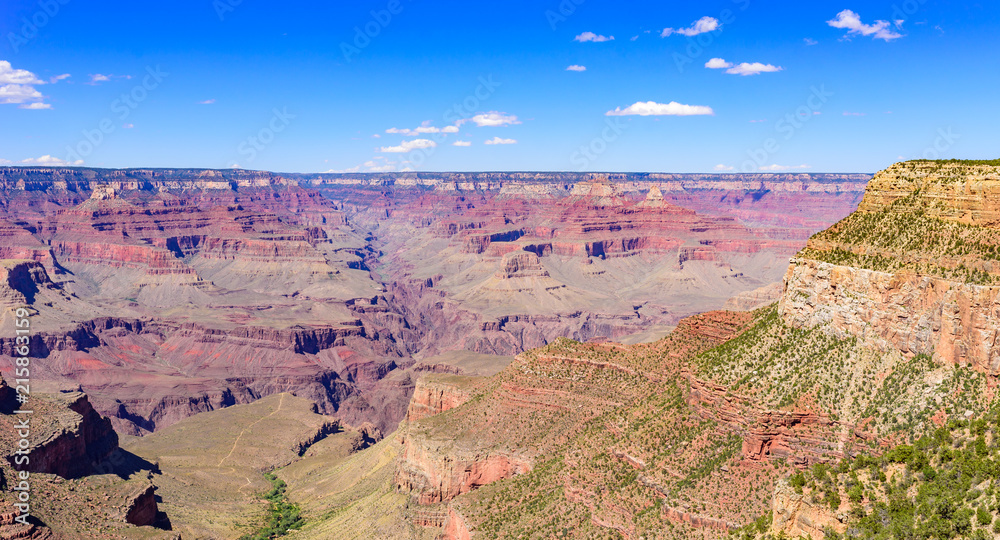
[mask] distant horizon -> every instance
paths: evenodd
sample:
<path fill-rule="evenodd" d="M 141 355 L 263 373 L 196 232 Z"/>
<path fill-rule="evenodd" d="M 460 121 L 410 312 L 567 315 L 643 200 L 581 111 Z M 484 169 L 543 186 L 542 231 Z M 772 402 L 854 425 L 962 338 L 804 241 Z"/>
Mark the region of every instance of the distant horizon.
<path fill-rule="evenodd" d="M 256 172 L 278 174 L 348 176 L 402 176 L 464 174 L 559 174 L 582 175 L 639 175 L 652 174 L 685 175 L 737 176 L 748 175 L 793 176 L 806 175 L 873 175 L 875 172 L 859 171 L 792 171 L 776 172 L 768 171 L 742 172 L 720 172 L 716 171 L 692 172 L 660 171 L 583 171 L 557 170 L 471 170 L 463 171 L 457 170 L 427 171 L 346 172 L 340 171 L 332 172 L 328 171 L 322 172 L 283 171 L 264 169 L 192 167 L 109 167 L 85 166 L 0 165 L 0 169 L 84 170 L 133 171 L 145 170 L 206 171 L 216 171 L 220 172 L 231 171 Z"/>
<path fill-rule="evenodd" d="M 66 1 L 8 0 L 0 20 L 0 165 L 77 165 L 106 168 L 167 167 L 342 173 L 429 171 L 543 171 L 674 170 L 686 174 L 879 170 L 886 159 L 955 158 L 996 153 L 994 119 L 1000 116 L 1000 103 L 992 94 L 1000 69 L 1000 57 L 977 52 L 1000 49 L 1000 4 L 917 0 L 889 3 L 866 0 L 758 4 L 749 0 L 711 0 L 699 3 L 637 1 L 626 6 L 601 0 L 554 0 L 455 5 L 392 0 L 372 0 L 348 4 L 256 3 L 233 0 L 162 5 L 106 2 L 91 6 Z"/>

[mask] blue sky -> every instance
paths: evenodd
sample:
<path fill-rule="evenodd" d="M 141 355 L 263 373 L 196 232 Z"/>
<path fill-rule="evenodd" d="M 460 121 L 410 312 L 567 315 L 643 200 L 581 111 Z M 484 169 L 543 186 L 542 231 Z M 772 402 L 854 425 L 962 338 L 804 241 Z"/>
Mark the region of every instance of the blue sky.
<path fill-rule="evenodd" d="M 435 2 L 412 0 L 333 2 L 209 0 L 150 3 L 74 0 L 6 0 L 0 11 L 0 165 L 77 163 L 101 167 L 233 167 L 293 172 L 412 170 L 429 171 L 548 170 L 696 172 L 874 172 L 902 158 L 1000 158 L 997 120 L 1000 116 L 1000 7 L 996 3 L 923 0 L 786 2 L 757 0 L 720 0 L 699 2 L 578 0 Z"/>

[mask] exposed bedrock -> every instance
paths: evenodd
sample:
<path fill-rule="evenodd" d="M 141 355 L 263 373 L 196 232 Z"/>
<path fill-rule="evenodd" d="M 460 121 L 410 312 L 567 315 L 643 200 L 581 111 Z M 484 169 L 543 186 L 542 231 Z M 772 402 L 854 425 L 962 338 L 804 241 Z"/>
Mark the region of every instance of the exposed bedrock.
<path fill-rule="evenodd" d="M 943 363 L 969 365 L 995 379 L 1000 376 L 1000 288 L 997 284 L 998 228 L 1000 224 L 1000 168 L 986 165 L 917 161 L 896 164 L 874 176 L 856 213 L 810 240 L 805 250 L 792 260 L 784 279 L 784 293 L 778 309 L 786 324 L 801 328 L 818 327 L 839 338 L 855 337 L 882 350 L 896 349 L 905 354 L 930 354 Z"/>
<path fill-rule="evenodd" d="M 157 505 L 155 492 L 156 487 L 149 484 L 146 488 L 131 495 L 126 502 L 125 513 L 125 521 L 130 524 L 138 526 L 151 526 L 156 523 L 159 511 Z"/>
<path fill-rule="evenodd" d="M 860 448 L 878 443 L 874 436 L 859 430 L 855 426 L 831 419 L 828 415 L 807 411 L 778 411 L 761 409 L 748 399 L 731 393 L 725 386 L 697 379 L 685 369 L 681 375 L 687 379 L 689 389 L 684 399 L 699 416 L 716 421 L 743 437 L 742 452 L 745 459 L 760 461 L 777 457 L 790 459 L 799 466 L 842 458 L 857 452 Z"/>
<path fill-rule="evenodd" d="M 798 538 L 802 536 L 815 540 L 821 540 L 828 537 L 827 530 L 832 530 L 839 534 L 844 534 L 847 528 L 846 524 L 847 512 L 831 511 L 826 502 L 814 502 L 811 497 L 805 494 L 796 492 L 789 483 L 788 479 L 781 479 L 776 483 L 771 505 L 772 515 L 772 520 L 770 532 L 778 535 L 783 534 L 790 538 Z"/>
<path fill-rule="evenodd" d="M 409 493 L 422 505 L 449 501 L 457 496 L 493 482 L 529 472 L 533 466 L 529 460 L 497 451 L 457 448 L 453 441 L 439 441 L 428 439 L 413 433 L 405 433 L 403 437 L 404 451 L 397 469 L 395 481 L 398 490 Z"/>
<path fill-rule="evenodd" d="M 577 311 L 567 313 L 539 314 L 516 314 L 486 317 L 463 307 L 461 303 L 450 300 L 443 294 L 428 286 L 427 281 L 392 283 L 390 289 L 393 304 L 400 307 L 410 325 L 421 330 L 420 344 L 425 355 L 437 354 L 449 350 L 467 350 L 478 353 L 509 356 L 546 344 L 559 337 L 568 337 L 575 340 L 586 341 L 596 337 L 614 338 L 642 331 L 648 322 L 639 318 L 636 314 L 608 314 Z"/>
<path fill-rule="evenodd" d="M 971 364 L 978 370 L 995 377 L 1000 375 L 1000 287 L 970 284 L 910 273 L 889 273 L 832 264 L 808 259 L 795 258 L 785 278 L 785 290 L 778 310 L 787 324 L 797 327 L 819 327 L 840 338 L 856 337 L 883 349 L 894 348 L 904 353 L 936 355 L 947 363 Z"/>
<path fill-rule="evenodd" d="M 425 376 L 420 378 L 417 382 L 407 410 L 406 421 L 415 421 L 444 412 L 462 405 L 469 400 L 471 396 L 468 390 L 460 388 L 453 384 L 430 377 Z"/>
<path fill-rule="evenodd" d="M 53 410 L 54 417 L 34 433 L 29 453 L 30 461 L 24 468 L 29 471 L 55 474 L 64 478 L 77 478 L 95 473 L 96 467 L 118 449 L 118 437 L 109 419 L 98 414 L 91 405 L 86 395 L 80 392 L 52 395 L 53 400 L 63 404 L 66 408 L 58 407 Z M 8 456 L 8 461 L 14 462 L 14 456 Z"/>
<path fill-rule="evenodd" d="M 460 513 L 450 507 L 447 512 L 447 516 L 443 525 L 443 532 L 439 540 L 471 540 L 472 537 L 464 518 Z"/>
<path fill-rule="evenodd" d="M 33 303 L 36 295 L 41 288 L 54 287 L 41 263 L 34 261 L 22 260 L 24 261 L 10 261 L 0 267 L 0 305 L 4 306 L 17 307 Z"/>

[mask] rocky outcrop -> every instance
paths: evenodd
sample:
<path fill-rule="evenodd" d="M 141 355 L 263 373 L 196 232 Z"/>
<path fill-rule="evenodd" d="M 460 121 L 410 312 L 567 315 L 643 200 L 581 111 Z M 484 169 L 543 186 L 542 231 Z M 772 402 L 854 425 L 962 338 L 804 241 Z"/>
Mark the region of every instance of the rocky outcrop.
<path fill-rule="evenodd" d="M 471 396 L 469 391 L 456 385 L 449 379 L 429 375 L 422 377 L 418 380 L 408 407 L 406 417 L 406 421 L 415 421 L 444 412 L 459 406 L 468 401 Z"/>
<path fill-rule="evenodd" d="M 664 507 L 663 514 L 667 519 L 676 523 L 682 523 L 697 529 L 710 529 L 727 533 L 737 528 L 737 525 L 722 519 L 691 512 L 681 509 L 670 507 Z"/>
<path fill-rule="evenodd" d="M 790 538 L 808 537 L 814 540 L 822 540 L 828 537 L 826 531 L 831 530 L 839 534 L 844 534 L 846 530 L 847 513 L 839 511 L 835 512 L 830 510 L 829 506 L 821 502 L 815 502 L 806 494 L 796 492 L 789 483 L 788 479 L 781 479 L 776 483 L 771 505 L 772 517 L 770 533 L 777 536 L 783 534 Z"/>
<path fill-rule="evenodd" d="M 904 353 L 934 355 L 946 362 L 964 365 L 971 364 L 978 370 L 995 377 L 1000 376 L 1000 287 L 976 285 L 909 273 L 889 273 L 831 264 L 808 259 L 795 258 L 785 277 L 785 290 L 779 305 L 779 312 L 786 323 L 799 328 L 819 327 L 839 338 L 855 337 L 882 349 L 895 348 Z"/>
<path fill-rule="evenodd" d="M 72 392 L 64 394 L 54 395 L 51 399 L 65 404 L 65 409 L 58 408 L 53 411 L 57 416 L 34 434 L 29 452 L 30 462 L 25 469 L 34 472 L 55 474 L 64 478 L 76 478 L 96 473 L 98 465 L 118 449 L 118 434 L 113 430 L 110 419 L 100 416 L 93 408 L 83 392 Z"/>
<path fill-rule="evenodd" d="M 528 277 L 549 277 L 549 274 L 540 263 L 538 256 L 534 253 L 522 251 L 510 254 L 504 256 L 501 262 L 500 269 L 494 276 L 498 279 L 510 279 Z"/>
<path fill-rule="evenodd" d="M 7 540 L 58 540 L 52 531 L 47 527 L 37 525 L 34 520 L 27 523 L 21 523 L 14 520 L 20 515 L 18 511 L 7 503 L 0 502 L 0 538 Z"/>
<path fill-rule="evenodd" d="M 155 493 L 156 487 L 151 484 L 144 489 L 128 497 L 125 507 L 125 514 L 124 519 L 127 523 L 138 526 L 151 526 L 156 523 L 159 510 L 157 505 Z"/>
<path fill-rule="evenodd" d="M 36 261 L 20 260 L 11 260 L 0 263 L 0 306 L 19 307 L 33 303 L 36 295 L 41 288 L 55 288 L 42 264 Z"/>
<path fill-rule="evenodd" d="M 688 383 L 688 389 L 684 400 L 700 417 L 718 422 L 743 437 L 742 452 L 745 459 L 761 461 L 777 457 L 789 459 L 800 466 L 842 458 L 857 452 L 859 447 L 877 443 L 875 437 L 858 429 L 852 425 L 831 419 L 828 415 L 807 411 L 783 411 L 765 410 L 755 406 L 750 399 L 731 393 L 725 386 L 697 379 L 686 369 L 681 373 Z"/>
<path fill-rule="evenodd" d="M 419 504 L 425 505 L 449 501 L 457 496 L 493 482 L 529 472 L 532 467 L 530 461 L 502 451 L 473 448 L 465 449 L 456 447 L 453 441 L 438 441 L 413 432 L 403 434 L 404 449 L 395 477 L 395 484 L 399 491 L 410 493 Z"/>
<path fill-rule="evenodd" d="M 448 508 L 447 515 L 443 525 L 443 532 L 439 540 L 471 540 L 472 537 L 467 525 L 463 516 L 453 508 Z"/>
<path fill-rule="evenodd" d="M 779 312 L 786 324 L 800 328 L 818 327 L 839 338 L 856 338 L 881 350 L 896 349 L 907 355 L 927 354 L 949 364 L 970 365 L 995 379 L 1000 372 L 1000 286 L 986 286 L 997 281 L 997 236 L 1000 220 L 1000 167 L 981 163 L 914 161 L 894 165 L 874 176 L 856 213 L 810 240 L 805 250 L 793 260 L 786 274 Z"/>
<path fill-rule="evenodd" d="M 989 227 L 1000 227 L 1000 167 L 995 166 L 957 162 L 951 163 L 941 163 L 930 161 L 912 161 L 896 164 L 877 174 L 868 187 L 858 209 L 859 212 L 880 212 L 899 201 L 916 195 L 912 208 L 919 206 L 929 217 L 971 225 Z"/>

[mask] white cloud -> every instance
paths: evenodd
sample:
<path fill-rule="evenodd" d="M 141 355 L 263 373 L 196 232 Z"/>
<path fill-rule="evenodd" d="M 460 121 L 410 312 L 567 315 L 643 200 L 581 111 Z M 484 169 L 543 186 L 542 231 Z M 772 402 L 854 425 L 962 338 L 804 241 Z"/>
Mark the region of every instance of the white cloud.
<path fill-rule="evenodd" d="M 515 144 L 518 142 L 513 139 L 504 139 L 499 137 L 495 137 L 491 139 L 484 142 L 484 144 L 489 145 L 502 145 Z"/>
<path fill-rule="evenodd" d="M 646 102 L 638 102 L 624 109 L 619 107 L 612 111 L 606 113 L 607 116 L 628 116 L 632 115 L 645 116 L 681 116 L 704 115 L 714 115 L 712 108 L 707 106 L 681 104 L 676 102 L 671 102 L 667 104 L 663 104 L 651 101 Z"/>
<path fill-rule="evenodd" d="M 756 75 L 762 73 L 769 73 L 783 71 L 782 67 L 769 64 L 764 64 L 759 62 L 749 63 L 744 62 L 736 65 L 726 70 L 726 74 L 734 74 L 744 76 Z"/>
<path fill-rule="evenodd" d="M 478 114 L 471 119 L 479 127 L 497 127 L 501 126 L 519 124 L 521 123 L 516 115 L 512 115 L 495 111 Z"/>
<path fill-rule="evenodd" d="M 744 76 L 757 74 L 767 72 L 774 72 L 783 71 L 782 67 L 769 64 L 764 64 L 759 62 L 749 63 L 744 62 L 736 65 L 721 58 L 713 58 L 705 64 L 705 68 L 714 69 L 727 69 L 726 73 L 731 74 L 735 74 Z"/>
<path fill-rule="evenodd" d="M 706 16 L 693 23 L 691 27 L 678 29 L 670 28 L 666 28 L 661 32 L 661 37 L 667 37 L 673 34 L 680 34 L 688 37 L 714 31 L 720 27 L 719 20 L 712 17 Z"/>
<path fill-rule="evenodd" d="M 72 166 L 78 166 L 84 164 L 83 160 L 78 160 L 74 162 L 70 163 L 50 155 L 44 155 L 38 158 L 31 158 L 20 161 L 24 164 L 57 167 Z"/>
<path fill-rule="evenodd" d="M 415 139 L 408 141 L 403 141 L 399 146 L 381 147 L 380 151 L 384 153 L 404 153 L 418 149 L 424 149 L 436 147 L 437 143 L 431 140 L 425 139 Z"/>
<path fill-rule="evenodd" d="M 90 79 L 89 84 L 93 85 L 102 82 L 106 82 L 110 80 L 110 76 L 101 74 L 90 74 Z"/>
<path fill-rule="evenodd" d="M 197 103 L 199 104 L 206 105 L 210 105 L 215 103 L 217 101 L 214 99 L 206 99 L 208 100 L 204 100 Z"/>
<path fill-rule="evenodd" d="M 71 77 L 71 75 L 69 74 L 62 74 L 60 75 L 54 76 L 50 78 L 49 82 L 54 84 L 60 81 Z"/>
<path fill-rule="evenodd" d="M 604 42 L 614 40 L 614 36 L 605 36 L 596 34 L 588 31 L 576 36 L 573 40 L 580 42 Z"/>
<path fill-rule="evenodd" d="M 128 123 L 121 126 L 125 129 L 130 129 L 134 128 L 134 124 L 130 123 Z"/>
<path fill-rule="evenodd" d="M 462 147 L 468 147 L 472 145 L 473 144 L 469 141 L 457 141 L 453 143 L 453 146 Z"/>
<path fill-rule="evenodd" d="M 721 58 L 711 58 L 705 65 L 706 68 L 713 69 L 717 69 L 730 68 L 734 65 L 732 63 L 728 62 Z"/>
<path fill-rule="evenodd" d="M 846 9 L 837 14 L 836 18 L 826 22 L 828 25 L 835 28 L 848 30 L 847 36 L 854 35 L 873 36 L 873 39 L 881 39 L 887 41 L 903 37 L 903 35 L 890 29 L 892 23 L 882 20 L 876 20 L 874 24 L 869 25 L 862 23 L 859 14 L 848 9 Z"/>
<path fill-rule="evenodd" d="M 19 104 L 22 109 L 50 109 L 50 105 L 41 103 L 44 97 L 34 86 L 46 83 L 29 71 L 21 69 L 13 69 L 9 61 L 0 61 L 0 104 Z"/>
<path fill-rule="evenodd" d="M 818 44 L 818 41 L 812 39 L 807 37 L 808 38 L 804 38 L 804 43 L 808 46 L 812 46 Z"/>
<path fill-rule="evenodd" d="M 581 72 L 586 71 L 587 67 L 580 65 L 571 65 L 566 68 L 566 72 L 567 71 Z"/>
<path fill-rule="evenodd" d="M 20 69 L 13 69 L 11 65 L 8 61 L 0 61 L 0 84 L 30 85 L 41 84 L 45 84 L 32 73 L 26 70 Z"/>
<path fill-rule="evenodd" d="M 7 165 L 13 163 L 9 160 L 3 159 L 0 159 L 0 165 Z"/>
<path fill-rule="evenodd" d="M 723 164 L 717 164 L 713 169 L 713 170 L 722 172 L 726 171 L 730 171 L 734 170 L 734 167 L 725 165 Z"/>
<path fill-rule="evenodd" d="M 763 166 L 758 168 L 758 170 L 763 171 L 783 171 L 801 169 L 807 169 L 812 167 L 809 165 L 786 166 L 775 164 L 771 164 L 773 165 Z"/>
<path fill-rule="evenodd" d="M 858 117 L 862 116 L 866 116 L 866 113 L 858 112 L 843 111 L 843 116 L 854 116 Z"/>
<path fill-rule="evenodd" d="M 443 128 L 438 128 L 430 125 L 429 122 L 426 122 L 419 127 L 411 129 L 407 128 L 390 128 L 386 130 L 386 133 L 391 134 L 399 134 L 407 136 L 415 136 L 425 134 L 452 133 L 458 133 L 460 128 L 456 125 L 450 125 Z"/>
<path fill-rule="evenodd" d="M 459 127 L 455 125 L 450 125 L 442 128 L 438 128 L 430 126 L 426 127 L 422 127 L 416 128 L 416 133 L 459 133 Z"/>
<path fill-rule="evenodd" d="M 0 104 L 21 104 L 27 102 L 41 101 L 43 97 L 41 93 L 33 87 L 29 85 L 11 84 L 0 86 Z"/>

